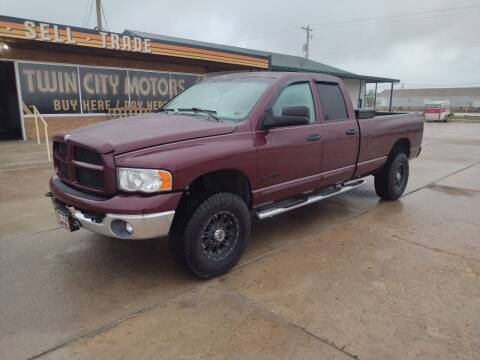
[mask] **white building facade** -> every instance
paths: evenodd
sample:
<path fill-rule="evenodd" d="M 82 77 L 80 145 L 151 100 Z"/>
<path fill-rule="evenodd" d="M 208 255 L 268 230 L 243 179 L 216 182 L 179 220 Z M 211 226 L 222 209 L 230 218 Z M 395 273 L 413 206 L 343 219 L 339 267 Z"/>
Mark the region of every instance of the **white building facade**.
<path fill-rule="evenodd" d="M 393 91 L 392 104 L 393 109 L 399 111 L 418 111 L 423 110 L 425 102 L 434 101 L 448 100 L 452 109 L 459 111 L 480 111 L 480 87 L 471 87 L 469 88 L 454 88 L 410 89 L 396 89 Z M 390 90 L 385 90 L 378 94 L 376 104 L 377 108 L 383 109 L 389 106 L 390 96 Z"/>

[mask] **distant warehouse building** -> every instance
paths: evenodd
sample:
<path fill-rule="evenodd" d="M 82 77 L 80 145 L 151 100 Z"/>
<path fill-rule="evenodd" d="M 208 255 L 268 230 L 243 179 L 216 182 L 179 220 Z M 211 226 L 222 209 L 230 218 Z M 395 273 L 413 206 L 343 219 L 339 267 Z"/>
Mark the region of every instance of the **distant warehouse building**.
<path fill-rule="evenodd" d="M 444 100 L 450 101 L 451 109 L 457 111 L 480 111 L 480 87 L 470 87 L 468 88 L 434 88 L 412 89 L 397 89 L 393 90 L 392 104 L 393 110 L 420 111 L 424 109 L 424 103 L 429 101 Z M 388 109 L 391 96 L 391 90 L 385 90 L 377 94 L 376 105 L 377 109 Z"/>
<path fill-rule="evenodd" d="M 34 20 L 0 16 L 0 139 L 33 139 L 39 132 L 36 123 L 41 127 L 43 123 L 35 120 L 40 112 L 48 127 L 50 134 L 109 119 L 122 111 L 135 111 L 155 112 L 167 101 L 185 89 L 213 73 L 235 71 L 307 71 L 333 75 L 344 79 L 356 107 L 364 108 L 366 83 L 389 83 L 391 88 L 400 80 L 356 74 L 300 57 L 146 33 L 131 30 L 115 33 L 42 22 Z"/>

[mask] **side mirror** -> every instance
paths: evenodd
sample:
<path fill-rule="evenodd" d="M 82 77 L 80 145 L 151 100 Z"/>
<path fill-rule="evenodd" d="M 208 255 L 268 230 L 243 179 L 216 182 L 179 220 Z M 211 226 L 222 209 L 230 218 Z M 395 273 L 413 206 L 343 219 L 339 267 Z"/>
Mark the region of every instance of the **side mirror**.
<path fill-rule="evenodd" d="M 308 120 L 310 116 L 310 111 L 308 107 L 306 106 L 285 106 L 282 111 L 282 116 L 289 116 L 302 117 L 307 119 Z"/>
<path fill-rule="evenodd" d="M 294 126 L 305 125 L 309 124 L 310 111 L 308 107 L 304 106 L 285 106 L 282 111 L 282 116 L 275 117 L 267 115 L 263 121 L 262 126 L 263 129 L 268 129 L 272 128 Z"/>

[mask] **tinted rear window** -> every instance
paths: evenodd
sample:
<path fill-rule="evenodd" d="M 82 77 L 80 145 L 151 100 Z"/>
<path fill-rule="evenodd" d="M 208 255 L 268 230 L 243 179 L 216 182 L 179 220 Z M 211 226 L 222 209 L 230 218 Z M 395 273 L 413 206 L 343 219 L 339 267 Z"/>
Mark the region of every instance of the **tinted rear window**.
<path fill-rule="evenodd" d="M 316 83 L 319 92 L 320 98 L 323 114 L 324 120 L 329 121 L 339 120 L 343 120 L 348 118 L 347 110 L 345 104 L 344 98 L 338 85 L 337 84 L 323 83 Z"/>

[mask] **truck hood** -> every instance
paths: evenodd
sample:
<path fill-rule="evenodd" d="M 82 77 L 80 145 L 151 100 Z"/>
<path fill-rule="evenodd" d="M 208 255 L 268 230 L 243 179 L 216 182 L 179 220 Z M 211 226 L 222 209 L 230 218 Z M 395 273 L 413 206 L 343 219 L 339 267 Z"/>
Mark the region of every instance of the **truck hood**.
<path fill-rule="evenodd" d="M 86 145 L 93 148 L 101 153 L 113 152 L 119 154 L 149 147 L 198 138 L 226 134 L 233 132 L 237 126 L 230 122 L 217 122 L 204 116 L 196 116 L 165 114 L 156 114 L 104 121 L 84 127 L 75 129 L 68 132 L 69 139 L 73 142 Z"/>

